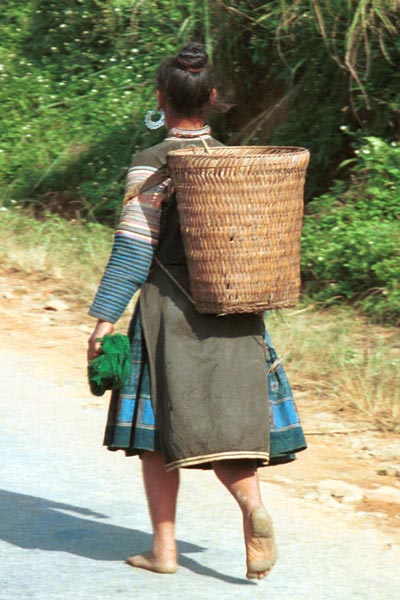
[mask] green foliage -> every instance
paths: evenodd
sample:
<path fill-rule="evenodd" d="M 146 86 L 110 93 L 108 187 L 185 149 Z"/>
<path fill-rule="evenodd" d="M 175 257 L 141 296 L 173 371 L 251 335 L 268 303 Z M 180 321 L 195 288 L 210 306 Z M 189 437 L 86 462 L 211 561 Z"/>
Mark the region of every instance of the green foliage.
<path fill-rule="evenodd" d="M 389 144 L 376 137 L 366 137 L 356 152 L 357 158 L 352 161 L 350 183 L 336 182 L 330 191 L 308 205 L 308 214 L 305 218 L 302 248 L 302 266 L 306 292 L 318 299 L 329 302 L 336 302 L 341 299 L 357 301 L 363 311 L 377 319 L 397 321 L 400 317 L 400 234 L 398 190 L 400 185 L 400 146 L 394 143 Z"/>
<path fill-rule="evenodd" d="M 232 78 L 239 101 L 239 106 L 230 123 L 234 130 L 231 140 L 239 143 L 262 144 L 266 143 L 305 146 L 312 152 L 306 191 L 307 200 L 326 190 L 337 175 L 336 168 L 351 152 L 348 137 L 343 134 L 340 127 L 345 126 L 363 133 L 396 140 L 400 134 L 398 117 L 400 73 L 396 66 L 400 63 L 399 7 L 397 0 L 362 0 L 355 2 L 340 0 L 306 0 L 286 1 L 243 0 L 224 4 L 226 14 L 224 35 L 216 39 L 224 67 L 225 79 Z"/>
<path fill-rule="evenodd" d="M 2 37 L 0 44 L 0 99 L 3 114 L 2 151 L 8 158 L 0 164 L 0 180 L 3 198 L 28 198 L 34 202 L 73 214 L 80 211 L 87 216 L 111 219 L 123 190 L 123 178 L 132 152 L 158 140 L 158 136 L 144 131 L 143 115 L 154 103 L 154 71 L 159 62 L 191 38 L 203 40 L 214 59 L 223 91 L 236 107 L 216 124 L 216 134 L 227 143 L 257 144 L 274 143 L 307 146 L 312 154 L 307 185 L 307 199 L 325 191 L 336 173 L 336 167 L 350 152 L 348 139 L 340 130 L 341 124 L 364 133 L 394 140 L 399 133 L 397 116 L 399 80 L 400 40 L 398 33 L 398 8 L 395 0 L 363 0 L 355 4 L 344 0 L 287 1 L 235 0 L 229 2 L 161 0 L 66 0 L 61 4 L 55 0 L 10 0 L 3 9 L 1 17 Z M 120 142 L 109 145 L 115 137 L 121 139 L 126 132 L 123 152 Z M 71 181 L 71 172 L 75 164 L 80 175 Z"/>
<path fill-rule="evenodd" d="M 366 312 L 382 319 L 396 319 L 400 302 L 397 279 L 398 241 L 397 200 L 393 187 L 399 183 L 398 148 L 388 142 L 400 139 L 399 118 L 400 60 L 399 9 L 397 0 L 295 0 L 234 0 L 230 1 L 129 0 L 7 0 L 0 16 L 0 101 L 2 108 L 0 178 L 2 206 L 24 205 L 41 214 L 49 210 L 71 218 L 81 217 L 113 224 L 120 207 L 126 173 L 132 152 L 157 142 L 164 132 L 148 132 L 143 125 L 144 113 L 155 105 L 154 73 L 159 63 L 190 39 L 203 41 L 214 60 L 222 94 L 234 108 L 216 120 L 214 134 L 228 144 L 279 144 L 304 146 L 312 150 L 305 197 L 311 202 L 305 224 L 303 268 L 307 291 L 325 301 L 340 297 L 358 301 Z M 357 139 L 366 138 L 356 155 L 348 129 L 356 133 Z M 314 200 L 338 179 L 329 192 Z"/>
<path fill-rule="evenodd" d="M 44 0 L 14 1 L 8 3 L 1 16 L 3 35 L 0 51 L 1 73 L 0 100 L 4 116 L 0 168 L 3 200 L 13 198 L 34 205 L 36 209 L 51 208 L 69 216 L 82 215 L 111 220 L 119 208 L 124 185 L 124 176 L 133 151 L 159 140 L 159 134 L 150 134 L 143 125 L 143 115 L 155 105 L 154 68 L 189 37 L 196 34 L 203 10 L 194 3 L 173 2 L 164 0 L 154 3 L 149 0 L 66 0 L 62 3 Z M 168 18 L 159 18 L 167 13 Z"/>

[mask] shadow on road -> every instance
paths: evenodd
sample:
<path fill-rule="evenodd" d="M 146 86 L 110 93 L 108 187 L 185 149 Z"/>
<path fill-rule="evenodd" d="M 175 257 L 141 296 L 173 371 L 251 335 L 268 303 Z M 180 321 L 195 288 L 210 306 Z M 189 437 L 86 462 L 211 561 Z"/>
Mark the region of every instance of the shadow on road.
<path fill-rule="evenodd" d="M 108 524 L 101 519 L 108 519 L 106 515 L 94 512 L 89 509 L 5 490 L 0 490 L 0 513 L 2 517 L 0 524 L 0 539 L 24 549 L 36 549 L 69 553 L 95 560 L 114 561 L 124 561 L 127 556 L 146 550 L 151 547 L 152 535 L 142 531 Z M 222 580 L 229 583 L 252 584 L 244 580 L 225 575 L 198 563 L 194 560 L 184 556 L 180 559 L 180 564 L 198 574 Z M 178 541 L 179 554 L 203 552 L 205 548 L 188 542 Z"/>

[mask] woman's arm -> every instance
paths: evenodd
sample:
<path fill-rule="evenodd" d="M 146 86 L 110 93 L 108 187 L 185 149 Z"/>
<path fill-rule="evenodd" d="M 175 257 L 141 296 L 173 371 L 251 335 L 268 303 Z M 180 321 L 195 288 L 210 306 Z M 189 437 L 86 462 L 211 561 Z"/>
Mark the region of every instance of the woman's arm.
<path fill-rule="evenodd" d="M 115 323 L 122 314 L 134 294 L 146 281 L 152 262 L 155 248 L 158 242 L 160 226 L 161 206 L 166 194 L 166 184 L 161 183 L 143 192 L 136 193 L 131 197 L 127 193 L 119 224 L 115 233 L 113 248 L 101 282 L 89 311 L 89 314 L 105 321 Z M 147 167 L 136 167 L 129 170 L 128 183 L 130 189 L 137 189 L 139 184 L 147 179 L 157 170 Z"/>
<path fill-rule="evenodd" d="M 146 280 L 152 263 L 155 248 L 158 242 L 160 226 L 161 206 L 167 191 L 167 184 L 163 182 L 143 192 L 137 192 L 139 185 L 147 180 L 157 169 L 149 167 L 133 167 L 128 171 L 127 188 L 124 205 L 118 226 L 115 233 L 112 251 L 100 284 L 92 304 L 89 310 L 89 314 L 98 318 L 97 324 L 88 342 L 88 357 L 90 361 L 99 354 L 101 345 L 96 339 L 113 332 L 114 324 L 122 314 L 134 294 Z"/>

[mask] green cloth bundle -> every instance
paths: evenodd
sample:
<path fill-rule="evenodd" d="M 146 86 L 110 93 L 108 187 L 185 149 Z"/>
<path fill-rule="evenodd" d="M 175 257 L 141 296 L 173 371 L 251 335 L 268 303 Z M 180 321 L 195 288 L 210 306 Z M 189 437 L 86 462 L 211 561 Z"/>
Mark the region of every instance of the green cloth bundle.
<path fill-rule="evenodd" d="M 96 396 L 102 396 L 106 390 L 115 390 L 119 389 L 125 384 L 129 377 L 130 371 L 130 345 L 128 336 L 120 334 L 108 334 L 96 341 L 101 341 L 101 353 L 98 357 L 88 362 L 88 377 L 91 393 Z"/>

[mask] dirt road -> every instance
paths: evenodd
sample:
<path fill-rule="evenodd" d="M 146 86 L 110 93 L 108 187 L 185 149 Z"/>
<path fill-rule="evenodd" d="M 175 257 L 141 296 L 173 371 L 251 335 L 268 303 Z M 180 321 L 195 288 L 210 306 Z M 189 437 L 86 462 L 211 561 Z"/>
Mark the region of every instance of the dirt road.
<path fill-rule="evenodd" d="M 310 447 L 293 465 L 263 470 L 263 495 L 275 519 L 281 559 L 267 581 L 257 585 L 244 579 L 244 558 L 238 510 L 210 473 L 183 472 L 180 501 L 178 537 L 180 541 L 181 567 L 176 576 L 160 576 L 132 569 L 122 562 L 128 554 L 149 547 L 150 529 L 141 482 L 139 461 L 103 450 L 100 445 L 108 401 L 88 395 L 83 357 L 91 320 L 79 311 L 71 298 L 52 281 L 10 273 L 0 279 L 0 374 L 3 384 L 2 427 L 1 540 L 1 600 L 43 600 L 161 598 L 245 598 L 340 600 L 383 600 L 396 598 L 400 584 L 399 481 L 397 467 L 400 445 L 398 438 L 371 430 L 371 425 L 355 415 L 328 413 L 310 393 L 299 395 L 299 404 Z M 322 412 L 329 431 L 342 431 L 331 435 L 319 430 Z"/>

